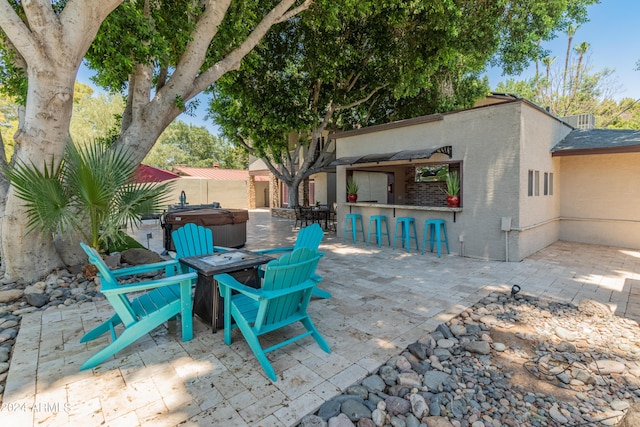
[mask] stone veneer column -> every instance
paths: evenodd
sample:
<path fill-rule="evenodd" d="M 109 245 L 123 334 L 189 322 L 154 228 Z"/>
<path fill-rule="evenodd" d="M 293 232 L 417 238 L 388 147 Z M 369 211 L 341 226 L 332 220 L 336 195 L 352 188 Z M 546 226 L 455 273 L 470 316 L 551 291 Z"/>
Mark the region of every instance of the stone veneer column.
<path fill-rule="evenodd" d="M 269 199 L 270 208 L 277 208 L 281 207 L 280 201 L 279 190 L 279 180 L 273 174 L 269 174 L 270 182 L 269 180 L 269 185 L 270 201 Z"/>
<path fill-rule="evenodd" d="M 250 175 L 249 177 L 248 186 L 248 203 L 249 209 L 256 209 L 256 191 L 255 176 Z"/>

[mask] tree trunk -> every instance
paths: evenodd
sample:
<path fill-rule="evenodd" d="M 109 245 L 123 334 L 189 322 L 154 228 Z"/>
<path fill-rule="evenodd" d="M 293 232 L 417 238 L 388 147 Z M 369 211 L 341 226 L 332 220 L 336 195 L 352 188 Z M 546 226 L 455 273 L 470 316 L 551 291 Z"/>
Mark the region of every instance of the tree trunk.
<path fill-rule="evenodd" d="M 35 65 L 29 69 L 29 84 L 25 114 L 15 138 L 16 144 L 12 162 L 32 163 L 39 167 L 53 159 L 60 161 L 63 156 L 72 110 L 73 90 L 76 72 L 75 68 L 40 69 Z M 5 211 L 2 220 L 2 243 L 3 263 L 5 270 L 5 281 L 19 280 L 36 281 L 52 270 L 64 265 L 55 248 L 53 237 L 50 233 L 37 231 L 27 234 L 27 216 L 23 201 L 17 198 L 11 186 L 6 197 Z"/>
<path fill-rule="evenodd" d="M 293 181 L 291 184 L 287 183 L 288 187 L 288 207 L 290 208 L 294 208 L 294 207 L 299 205 L 299 197 L 298 190 L 300 182 L 301 181 Z"/>

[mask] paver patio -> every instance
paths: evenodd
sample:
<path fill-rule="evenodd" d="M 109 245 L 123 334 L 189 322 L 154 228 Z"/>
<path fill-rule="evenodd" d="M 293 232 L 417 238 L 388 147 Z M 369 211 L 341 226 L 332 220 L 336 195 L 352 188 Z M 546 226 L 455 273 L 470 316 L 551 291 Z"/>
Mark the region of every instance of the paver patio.
<path fill-rule="evenodd" d="M 80 336 L 113 313 L 106 301 L 24 315 L 13 355 L 0 416 L 3 425 L 18 426 L 48 425 L 169 426 L 177 425 L 290 426 L 350 385 L 357 382 L 407 346 L 494 290 L 508 291 L 515 283 L 527 294 L 576 303 L 585 298 L 613 304 L 617 314 L 640 320 L 640 251 L 564 242 L 556 243 L 519 263 L 494 262 L 413 252 L 385 247 L 345 244 L 333 234 L 328 234 L 320 248 L 326 253 L 317 270 L 325 279 L 320 286 L 333 294 L 331 300 L 313 299 L 309 310 L 316 325 L 331 346 L 332 354 L 326 355 L 310 337 L 268 354 L 278 375 L 278 382 L 269 381 L 238 331 L 234 331 L 234 344 L 224 345 L 222 332 L 214 334 L 198 320 L 194 320 L 194 340 L 182 344 L 179 332 L 162 327 L 116 355 L 95 370 L 79 372 L 80 364 L 107 341 L 108 337 L 80 345 Z M 270 217 L 268 211 L 251 211 L 248 226 L 247 249 L 292 245 L 296 235 L 292 221 Z M 156 224 L 140 229 L 141 242 L 146 243 L 146 232 L 153 230 L 152 249 L 161 250 L 161 228 Z"/>

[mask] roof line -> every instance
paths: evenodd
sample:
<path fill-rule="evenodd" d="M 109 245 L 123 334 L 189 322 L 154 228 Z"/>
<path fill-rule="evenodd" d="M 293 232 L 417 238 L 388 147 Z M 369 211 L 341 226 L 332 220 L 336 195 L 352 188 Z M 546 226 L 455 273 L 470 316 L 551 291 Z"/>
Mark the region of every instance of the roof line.
<path fill-rule="evenodd" d="M 632 146 L 610 147 L 591 148 L 579 149 L 565 149 L 552 152 L 552 157 L 567 156 L 589 155 L 608 154 L 618 154 L 627 153 L 640 152 L 640 145 L 630 145 Z"/>
<path fill-rule="evenodd" d="M 456 114 L 463 112 L 513 103 L 524 103 L 541 112 L 572 129 L 576 128 L 565 122 L 561 119 L 538 105 L 524 98 L 515 97 L 513 99 L 486 105 L 476 106 L 464 109 L 434 114 L 407 119 L 376 125 L 364 127 L 359 129 L 337 132 L 330 134 L 328 138 L 334 140 L 364 134 L 416 125 L 426 123 L 444 120 L 444 116 Z"/>

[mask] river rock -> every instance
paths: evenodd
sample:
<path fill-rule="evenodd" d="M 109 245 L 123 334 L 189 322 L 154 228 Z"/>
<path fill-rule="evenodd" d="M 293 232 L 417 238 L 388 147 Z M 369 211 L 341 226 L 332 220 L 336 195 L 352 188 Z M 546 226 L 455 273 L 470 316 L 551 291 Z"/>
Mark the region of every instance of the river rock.
<path fill-rule="evenodd" d="M 362 402 L 354 399 L 349 399 L 342 403 L 341 408 L 341 412 L 348 417 L 349 420 L 353 421 L 357 421 L 361 418 L 371 418 L 371 410 L 365 406 Z"/>
<path fill-rule="evenodd" d="M 578 311 L 586 315 L 591 316 L 608 317 L 612 315 L 613 313 L 610 306 L 590 299 L 579 301 L 578 307 Z"/>
<path fill-rule="evenodd" d="M 623 363 L 613 360 L 604 359 L 595 361 L 589 364 L 589 369 L 594 373 L 598 375 L 605 375 L 613 373 L 621 373 L 625 371 L 625 366 Z"/>
<path fill-rule="evenodd" d="M 23 296 L 24 292 L 23 290 L 19 289 L 11 289 L 7 290 L 4 290 L 0 291 L 0 303 L 10 303 L 17 300 Z"/>
<path fill-rule="evenodd" d="M 475 353 L 486 355 L 490 354 L 491 348 L 489 343 L 485 341 L 470 341 L 465 347 L 466 350 Z"/>
<path fill-rule="evenodd" d="M 49 302 L 49 298 L 48 296 L 44 294 L 33 293 L 29 293 L 25 295 L 28 304 L 32 305 L 31 306 L 40 308 L 47 304 Z"/>

